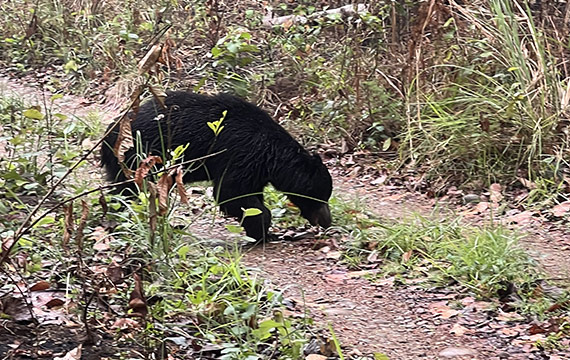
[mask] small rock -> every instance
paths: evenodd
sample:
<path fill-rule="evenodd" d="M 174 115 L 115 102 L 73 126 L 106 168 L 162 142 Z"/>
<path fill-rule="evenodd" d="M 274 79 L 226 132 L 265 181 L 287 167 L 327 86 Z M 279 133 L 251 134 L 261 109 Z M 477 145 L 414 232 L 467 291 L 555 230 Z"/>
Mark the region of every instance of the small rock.
<path fill-rule="evenodd" d="M 463 196 L 463 201 L 465 204 L 474 203 L 479 203 L 481 200 L 479 196 L 475 194 L 467 194 Z"/>
<path fill-rule="evenodd" d="M 455 347 L 448 347 L 440 352 L 438 355 L 443 357 L 450 358 L 461 356 L 469 356 L 476 355 L 476 351 L 472 349 L 467 348 Z"/>
<path fill-rule="evenodd" d="M 326 360 L 327 358 L 327 357 L 322 355 L 316 354 L 310 354 L 304 359 L 309 360 Z"/>

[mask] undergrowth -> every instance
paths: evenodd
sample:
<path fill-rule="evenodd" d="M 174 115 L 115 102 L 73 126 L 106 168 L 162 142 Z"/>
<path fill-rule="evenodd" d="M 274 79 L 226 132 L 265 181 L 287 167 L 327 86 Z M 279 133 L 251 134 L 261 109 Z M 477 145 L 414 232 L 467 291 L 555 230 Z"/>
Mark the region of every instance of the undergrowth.
<path fill-rule="evenodd" d="M 50 289 L 43 296 L 54 296 L 66 310 L 60 316 L 81 327 L 87 338 L 85 345 L 102 337 L 112 351 L 99 356 L 162 358 L 174 352 L 187 358 L 206 356 L 222 359 L 302 359 L 306 345 L 317 338 L 312 321 L 301 309 L 289 307 L 279 290 L 272 289 L 242 264 L 237 244 L 229 240 L 221 245 L 207 237 L 197 237 L 192 230 L 196 221 L 215 216 L 214 201 L 204 201 L 202 210 L 194 214 L 172 199 L 163 215 L 157 215 L 155 200 L 146 193 L 130 198 L 106 194 L 96 187 L 92 174 L 100 172 L 99 166 L 89 158 L 57 189 L 33 219 L 35 223 L 13 243 L 26 214 L 30 213 L 41 198 L 63 173 L 57 169 L 69 167 L 84 151 L 84 140 L 100 135 L 98 122 L 66 122 L 68 116 L 50 111 L 45 113 L 17 98 L 1 97 L 0 102 L 0 125 L 3 129 L 0 170 L 0 240 L 2 244 L 0 281 L 3 301 L 10 301 L 16 293 L 26 294 L 39 284 Z M 285 199 L 268 189 L 269 200 L 282 216 L 289 206 Z M 20 307 L 0 307 L 3 316 L 16 318 L 27 311 L 24 302 Z M 41 307 L 31 298 L 26 300 L 32 308 Z M 49 101 L 57 102 L 57 96 Z"/>
<path fill-rule="evenodd" d="M 417 215 L 397 221 L 384 221 L 357 204 L 341 203 L 334 207 L 335 218 L 339 219 L 340 223 L 336 230 L 348 238 L 347 249 L 344 255 L 344 261 L 351 266 L 358 267 L 372 259 L 380 258 L 388 261 L 382 265 L 381 276 L 395 276 L 397 281 L 405 284 L 407 280 L 422 279 L 425 286 L 430 287 L 457 288 L 453 291 L 465 291 L 479 297 L 504 301 L 511 295 L 523 299 L 512 305 L 524 312 L 545 315 L 545 309 L 564 299 L 544 297 L 539 290 L 546 275 L 539 265 L 518 242 L 522 235 L 498 225 L 491 224 L 481 227 L 470 225 L 458 217 L 451 218 L 435 213 L 428 216 Z"/>

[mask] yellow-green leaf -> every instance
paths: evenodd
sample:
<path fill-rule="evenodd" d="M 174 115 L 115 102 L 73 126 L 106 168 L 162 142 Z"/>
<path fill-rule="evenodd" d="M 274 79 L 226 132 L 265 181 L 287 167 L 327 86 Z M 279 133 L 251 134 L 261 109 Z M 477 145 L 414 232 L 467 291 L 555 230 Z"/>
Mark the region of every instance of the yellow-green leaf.
<path fill-rule="evenodd" d="M 229 224 L 224 226 L 226 227 L 226 229 L 232 233 L 238 234 L 241 233 L 244 229 L 242 226 Z"/>
<path fill-rule="evenodd" d="M 247 209 L 243 209 L 243 216 L 246 217 L 255 216 L 260 214 L 263 212 L 259 209 L 255 208 L 249 208 Z"/>
<path fill-rule="evenodd" d="M 31 108 L 24 111 L 23 114 L 25 117 L 38 120 L 42 120 L 44 117 L 44 115 L 38 110 Z"/>
<path fill-rule="evenodd" d="M 391 144 L 391 138 L 387 138 L 384 142 L 382 148 L 383 151 L 386 151 L 390 148 Z"/>

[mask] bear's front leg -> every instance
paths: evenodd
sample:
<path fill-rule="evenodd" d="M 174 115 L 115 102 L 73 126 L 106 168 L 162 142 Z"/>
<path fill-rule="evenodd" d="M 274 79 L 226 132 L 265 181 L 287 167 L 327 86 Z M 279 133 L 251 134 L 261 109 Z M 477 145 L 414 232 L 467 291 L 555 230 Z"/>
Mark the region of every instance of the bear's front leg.
<path fill-rule="evenodd" d="M 268 231 L 271 224 L 271 211 L 265 207 L 262 195 L 253 195 L 240 197 L 240 195 L 231 193 L 231 191 L 220 191 L 217 199 L 220 206 L 221 211 L 228 215 L 232 216 L 241 221 L 243 219 L 242 225 L 246 232 L 247 236 L 259 241 L 269 241 L 269 236 Z M 258 215 L 243 218 L 243 209 L 247 209 L 250 208 L 258 208 L 262 213 Z"/>

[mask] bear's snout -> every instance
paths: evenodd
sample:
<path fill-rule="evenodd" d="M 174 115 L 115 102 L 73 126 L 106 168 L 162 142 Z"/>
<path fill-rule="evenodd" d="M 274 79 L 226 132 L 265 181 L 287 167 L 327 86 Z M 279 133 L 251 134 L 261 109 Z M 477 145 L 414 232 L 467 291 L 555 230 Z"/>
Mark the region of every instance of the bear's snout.
<path fill-rule="evenodd" d="M 322 204 L 312 215 L 309 219 L 308 219 L 311 224 L 311 225 L 316 226 L 318 225 L 323 227 L 326 228 L 330 227 L 332 222 L 330 210 L 328 204 Z"/>

